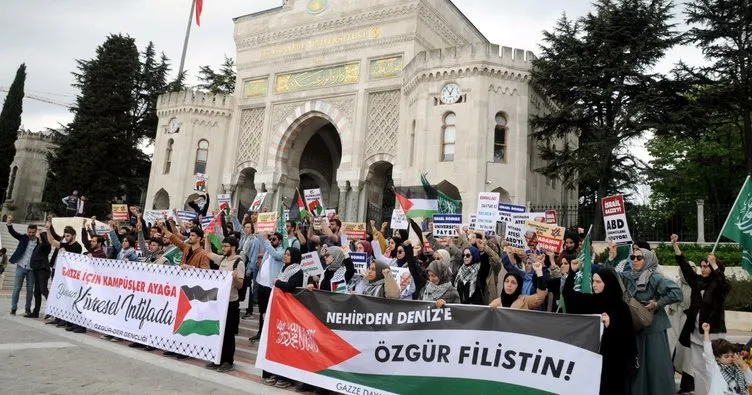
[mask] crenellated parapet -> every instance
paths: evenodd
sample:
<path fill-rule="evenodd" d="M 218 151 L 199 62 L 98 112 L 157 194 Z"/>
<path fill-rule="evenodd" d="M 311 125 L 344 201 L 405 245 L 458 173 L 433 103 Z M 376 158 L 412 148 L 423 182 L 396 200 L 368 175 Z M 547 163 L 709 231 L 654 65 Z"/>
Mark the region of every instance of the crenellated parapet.
<path fill-rule="evenodd" d="M 172 116 L 183 113 L 187 113 L 211 117 L 231 117 L 234 104 L 234 95 L 219 94 L 215 95 L 204 92 L 191 90 L 167 93 L 159 96 L 157 102 L 157 115 L 161 117 Z"/>
<path fill-rule="evenodd" d="M 419 82 L 427 80 L 454 79 L 469 75 L 481 74 L 494 76 L 503 79 L 525 82 L 529 81 L 535 55 L 530 51 L 508 47 L 503 47 L 493 44 L 477 43 L 471 45 L 423 51 L 419 53 L 405 66 L 404 73 L 405 78 L 404 91 L 407 94 L 411 92 Z"/>

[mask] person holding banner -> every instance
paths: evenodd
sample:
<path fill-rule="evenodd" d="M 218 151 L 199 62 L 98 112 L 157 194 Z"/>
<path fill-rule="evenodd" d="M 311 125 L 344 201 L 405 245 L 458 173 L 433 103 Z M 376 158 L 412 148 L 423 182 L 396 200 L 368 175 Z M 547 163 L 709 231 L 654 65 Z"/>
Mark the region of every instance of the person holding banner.
<path fill-rule="evenodd" d="M 421 291 L 418 300 L 435 302 L 437 308 L 443 308 L 446 303 L 455 304 L 460 303 L 460 296 L 458 292 L 451 282 L 451 271 L 448 266 L 437 260 L 435 260 L 429 264 L 427 269 L 428 281 L 425 286 Z"/>
<path fill-rule="evenodd" d="M 724 303 L 731 289 L 731 285 L 724 275 L 724 267 L 712 254 L 700 262 L 701 274 L 697 274 L 689 265 L 678 244 L 678 236 L 674 233 L 670 238 L 675 254 L 675 258 L 681 270 L 682 275 L 691 288 L 691 299 L 686 321 L 682 329 L 679 339 L 681 345 L 690 348 L 695 392 L 700 393 L 708 393 L 710 385 L 710 375 L 703 358 L 703 336 L 700 330 L 700 323 L 708 323 L 714 340 L 723 337 L 726 332 Z"/>
<path fill-rule="evenodd" d="M 592 275 L 592 286 L 593 294 L 586 294 L 575 291 L 575 273 L 579 271 L 580 263 L 577 258 L 571 261 L 571 275 L 567 276 L 562 293 L 567 308 L 582 314 L 600 314 L 602 322 L 605 328 L 601 340 L 600 353 L 603 357 L 600 385 L 600 395 L 627 395 L 631 393 L 631 381 L 638 367 L 637 362 L 638 357 L 631 314 L 628 306 L 623 299 L 623 293 L 616 273 L 610 269 L 603 269 Z"/>
<path fill-rule="evenodd" d="M 526 295 L 522 294 L 522 279 L 516 272 L 508 272 L 504 277 L 501 294 L 499 298 L 494 299 L 489 305 L 492 309 L 501 307 L 525 310 L 534 310 L 541 306 L 548 294 L 546 281 L 543 274 L 543 258 L 542 254 L 533 265 L 533 269 L 537 276 L 537 292 L 533 295 Z"/>
<path fill-rule="evenodd" d="M 635 333 L 640 367 L 633 385 L 632 395 L 672 394 L 677 392 L 674 377 L 674 371 L 670 348 L 668 342 L 667 331 L 670 327 L 670 322 L 664 308 L 667 305 L 680 302 L 683 297 L 681 289 L 678 285 L 667 279 L 657 270 L 658 258 L 649 250 L 635 246 L 630 257 L 631 265 L 631 272 L 623 272 L 619 273 L 628 294 L 643 305 L 645 309 L 653 313 L 653 320 L 651 325 Z M 611 241 L 609 245 L 609 260 L 605 263 L 605 268 L 612 268 L 617 255 L 617 247 L 615 242 Z"/>

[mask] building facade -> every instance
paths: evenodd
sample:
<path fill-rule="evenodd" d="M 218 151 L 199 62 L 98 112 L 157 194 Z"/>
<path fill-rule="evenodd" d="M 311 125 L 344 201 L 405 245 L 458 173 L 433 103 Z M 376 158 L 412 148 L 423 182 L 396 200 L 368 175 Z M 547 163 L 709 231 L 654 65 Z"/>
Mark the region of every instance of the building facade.
<path fill-rule="evenodd" d="M 237 84 L 234 96 L 214 96 L 196 92 L 169 93 L 158 98 L 159 123 L 145 207 L 159 209 L 182 207 L 196 196 L 193 190 L 195 173 L 206 173 L 209 194 L 231 193 L 236 207 L 247 208 L 258 191 L 270 192 L 270 205 L 289 204 L 295 189 L 321 188 L 325 204 L 350 221 L 364 221 L 371 211 L 382 209 L 386 183 L 417 193 L 422 173 L 445 193 L 463 200 L 463 215 L 475 212 L 478 192 L 500 191 L 502 201 L 523 204 L 527 202 L 566 203 L 577 195 L 533 172 L 540 164 L 528 120 L 531 114 L 543 112 L 552 105 L 529 84 L 533 53 L 491 44 L 449 0 L 375 0 L 367 3 L 318 0 L 287 0 L 281 7 L 236 18 L 234 37 L 237 49 Z"/>
<path fill-rule="evenodd" d="M 42 200 L 48 169 L 47 154 L 56 146 L 50 135 L 21 130 L 15 143 L 16 154 L 10 168 L 10 175 L 8 187 L 5 193 L 5 201 L 2 208 L 2 215 L 12 214 L 19 221 L 43 219 L 44 214 L 40 207 Z"/>

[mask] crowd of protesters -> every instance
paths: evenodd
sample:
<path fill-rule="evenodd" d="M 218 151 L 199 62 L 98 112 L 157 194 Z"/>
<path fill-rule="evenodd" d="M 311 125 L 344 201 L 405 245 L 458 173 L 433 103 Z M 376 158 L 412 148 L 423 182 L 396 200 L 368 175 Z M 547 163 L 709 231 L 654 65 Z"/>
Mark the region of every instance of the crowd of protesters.
<path fill-rule="evenodd" d="M 583 229 L 565 235 L 564 249 L 559 253 L 519 252 L 507 246 L 499 236 L 457 227 L 455 237 L 434 237 L 430 223 L 427 232 L 416 232 L 412 222 L 408 229 L 389 232 L 387 222 L 379 227 L 371 220 L 366 241 L 346 236 L 339 217 L 322 218 L 317 230 L 312 221 L 286 222 L 285 232 L 257 232 L 257 213 L 249 213 L 240 218 L 235 211 L 211 211 L 220 227 L 205 233 L 201 219 L 209 214 L 208 195 L 191 204 L 197 214 L 193 220 L 181 221 L 176 213 L 148 224 L 139 210 L 131 207 L 129 221 L 118 223 L 111 221 L 107 234 L 98 234 L 91 220 L 81 229 L 65 228 L 61 237 L 48 222 L 41 232 L 32 224 L 23 235 L 12 229 L 12 217 L 7 218 L 8 230 L 19 242 L 9 261 L 17 266 L 10 314 L 16 314 L 19 293 L 26 280 L 25 317 L 39 317 L 41 299 L 48 296 L 47 284 L 59 250 L 112 259 L 234 272 L 220 364 L 207 363 L 206 367 L 223 373 L 233 369 L 235 344 L 240 319 L 254 319 L 254 305 L 258 308 L 259 331 L 248 340 L 255 343 L 262 338 L 267 304 L 274 287 L 283 292 L 298 292 L 302 289 L 332 291 L 343 283 L 347 292 L 373 297 L 427 301 L 442 309 L 446 304 L 467 304 L 571 314 L 599 314 L 604 327 L 600 352 L 603 358 L 600 394 L 676 394 L 675 365 L 682 376 L 679 394 L 746 394 L 752 375 L 735 346 L 723 339 L 726 331 L 723 306 L 730 289 L 722 263 L 712 254 L 700 263 L 699 274 L 682 253 L 675 235 L 670 236 L 685 289 L 660 273 L 658 259 L 645 241 L 632 244 L 629 258 L 617 262 L 617 246 L 611 242 L 607 261 L 592 265 L 592 294 L 581 292 L 582 253 L 598 259 L 594 251 L 582 251 Z M 301 255 L 315 251 L 324 265 L 323 275 L 307 277 L 302 274 Z M 63 200 L 71 216 L 86 213 L 86 200 L 75 193 Z M 669 338 L 673 324 L 666 310 L 673 311 L 684 302 L 686 308 L 677 312 L 684 315 L 675 346 Z M 263 372 L 263 383 L 285 389 L 295 384 L 290 379 Z M 367 254 L 367 270 L 357 271 L 349 253 L 358 252 Z M 77 333 L 87 332 L 85 328 L 49 317 L 49 322 Z M 329 391 L 298 382 L 297 390 L 321 394 Z M 223 236 L 219 246 L 209 241 L 210 234 Z M 404 268 L 402 277 L 395 279 L 391 268 Z M 241 312 L 240 302 L 247 300 L 247 309 Z M 0 265 L 6 253 L 0 250 Z M 165 355 L 186 358 L 166 351 Z M 131 347 L 146 347 L 134 342 Z"/>

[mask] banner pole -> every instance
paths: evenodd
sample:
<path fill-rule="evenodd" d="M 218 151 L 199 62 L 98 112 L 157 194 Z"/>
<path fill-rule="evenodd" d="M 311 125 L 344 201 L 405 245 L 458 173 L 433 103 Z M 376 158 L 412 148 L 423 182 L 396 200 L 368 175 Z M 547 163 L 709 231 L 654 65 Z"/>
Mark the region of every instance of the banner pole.
<path fill-rule="evenodd" d="M 730 211 L 726 218 L 715 243 L 711 252 L 713 255 L 719 243 L 722 236 L 723 231 L 728 223 L 729 219 L 731 216 L 732 212 Z M 731 208 L 732 211 L 738 202 L 740 198 L 742 193 L 745 189 L 745 187 L 750 180 L 750 175 L 748 175 L 745 180 Z"/>
<path fill-rule="evenodd" d="M 181 58 L 178 71 L 178 78 L 183 74 L 185 61 L 187 50 L 190 34 L 191 29 L 193 22 L 193 18 L 196 4 L 196 0 L 192 0 L 192 3 L 185 35 Z"/>

